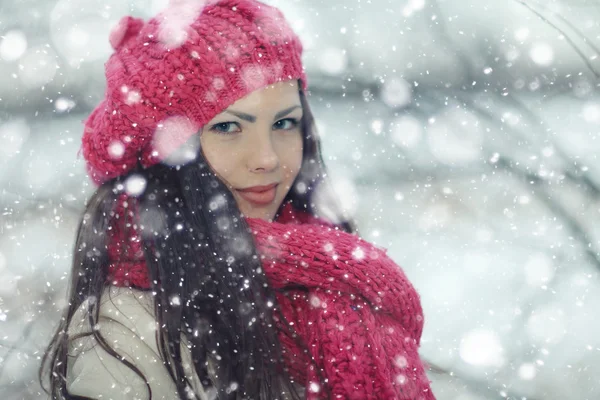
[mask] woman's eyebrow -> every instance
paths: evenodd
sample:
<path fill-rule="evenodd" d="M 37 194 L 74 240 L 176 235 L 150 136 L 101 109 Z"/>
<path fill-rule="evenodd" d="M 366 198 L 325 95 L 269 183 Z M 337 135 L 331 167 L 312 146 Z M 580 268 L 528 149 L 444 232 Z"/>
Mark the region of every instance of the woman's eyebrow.
<path fill-rule="evenodd" d="M 279 119 L 287 115 L 297 108 L 301 108 L 301 106 L 299 105 L 294 105 L 279 112 L 275 115 L 275 119 Z"/>
<path fill-rule="evenodd" d="M 243 112 L 231 110 L 225 110 L 225 112 L 232 114 L 241 119 L 249 122 L 254 123 L 256 120 L 256 116 L 248 114 Z M 278 119 L 283 117 L 287 115 L 293 111 L 297 108 L 301 108 L 301 106 L 299 105 L 295 105 L 280 111 L 275 115 L 275 119 Z"/>

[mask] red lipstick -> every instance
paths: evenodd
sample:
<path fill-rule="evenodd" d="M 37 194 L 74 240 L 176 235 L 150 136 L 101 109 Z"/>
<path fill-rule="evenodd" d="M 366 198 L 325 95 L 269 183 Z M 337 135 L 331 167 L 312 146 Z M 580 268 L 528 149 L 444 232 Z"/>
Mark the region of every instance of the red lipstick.
<path fill-rule="evenodd" d="M 272 183 L 274 184 L 259 186 L 255 186 L 242 189 L 237 189 L 238 193 L 246 200 L 251 203 L 258 205 L 265 205 L 269 204 L 273 202 L 276 196 L 277 183 Z"/>

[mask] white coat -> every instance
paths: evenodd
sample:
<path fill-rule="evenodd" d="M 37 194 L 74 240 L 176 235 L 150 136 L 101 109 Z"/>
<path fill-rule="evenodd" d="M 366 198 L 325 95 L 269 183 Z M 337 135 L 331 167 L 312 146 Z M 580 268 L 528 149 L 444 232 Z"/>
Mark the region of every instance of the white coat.
<path fill-rule="evenodd" d="M 156 339 L 157 323 L 154 312 L 154 299 L 150 291 L 143 291 L 130 288 L 108 286 L 104 291 L 100 300 L 99 322 L 96 327 L 112 349 L 125 359 L 137 367 L 145 377 L 152 391 L 152 400 L 172 400 L 179 399 L 175 385 L 160 357 Z M 104 350 L 93 337 L 88 335 L 77 338 L 79 334 L 91 332 L 92 327 L 86 318 L 88 302 L 87 299 L 76 312 L 69 327 L 68 334 L 70 339 L 67 366 L 67 389 L 70 394 L 105 400 L 149 400 L 149 394 L 145 381 L 127 366 Z M 194 369 L 190 352 L 186 345 L 187 341 L 182 335 L 182 360 L 185 373 L 196 393 L 200 394 L 201 400 L 216 399 L 216 390 L 211 387 L 203 387 Z M 304 388 L 298 384 L 295 389 L 304 399 Z M 214 373 L 209 362 L 208 372 L 214 383 Z M 282 399 L 291 398 L 289 394 Z"/>
<path fill-rule="evenodd" d="M 146 378 L 152 391 L 152 399 L 161 400 L 179 399 L 175 385 L 160 357 L 156 339 L 157 323 L 154 316 L 153 298 L 151 292 L 112 286 L 108 286 L 101 297 L 98 329 L 109 345 L 121 356 L 136 366 Z M 86 317 L 87 299 L 73 317 L 69 330 L 69 354 L 67 366 L 67 390 L 71 394 L 106 400 L 120 400 L 149 399 L 149 394 L 145 381 L 132 370 L 103 349 L 91 335 L 75 338 L 78 334 L 91 332 L 91 326 Z M 203 387 L 193 369 L 190 354 L 182 340 L 182 359 L 186 373 L 196 392 L 201 394 L 201 400 L 207 400 L 215 397 L 208 388 Z"/>

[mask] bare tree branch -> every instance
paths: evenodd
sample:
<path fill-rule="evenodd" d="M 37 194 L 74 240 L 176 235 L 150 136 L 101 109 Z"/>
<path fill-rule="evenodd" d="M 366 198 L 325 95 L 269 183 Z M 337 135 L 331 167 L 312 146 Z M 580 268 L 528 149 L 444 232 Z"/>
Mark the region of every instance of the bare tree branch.
<path fill-rule="evenodd" d="M 523 0 L 514 0 L 528 9 L 542 20 L 561 34 L 565 38 L 580 57 L 587 67 L 593 74 L 596 78 L 596 79 L 600 78 L 600 74 L 596 71 L 594 67 L 591 63 L 588 58 L 575 43 L 570 36 L 566 34 L 562 29 L 552 22 L 529 4 Z M 596 51 L 596 55 L 599 52 L 594 48 Z M 541 4 L 535 3 L 539 6 Z M 580 33 L 579 31 L 576 32 Z"/>

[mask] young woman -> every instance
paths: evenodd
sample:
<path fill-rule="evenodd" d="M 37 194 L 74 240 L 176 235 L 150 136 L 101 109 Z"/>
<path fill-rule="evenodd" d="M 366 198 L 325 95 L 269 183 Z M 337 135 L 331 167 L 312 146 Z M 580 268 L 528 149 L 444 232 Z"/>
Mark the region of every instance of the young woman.
<path fill-rule="evenodd" d="M 201 2 L 173 1 L 168 9 L 149 21 L 125 17 L 109 37 L 115 52 L 106 64 L 107 87 L 105 98 L 86 120 L 82 148 L 89 174 L 98 187 L 89 202 L 81 220 L 75 246 L 69 304 L 43 360 L 39 378 L 49 377 L 52 398 L 133 399 L 434 399 L 417 351 L 424 321 L 418 295 L 397 265 L 381 250 L 358 237 L 352 224 L 339 209 L 329 185 L 306 95 L 306 80 L 301 62 L 302 46 L 278 10 L 253 0 L 218 0 Z"/>

